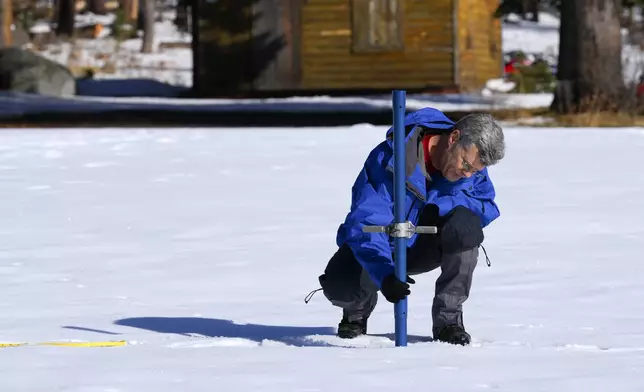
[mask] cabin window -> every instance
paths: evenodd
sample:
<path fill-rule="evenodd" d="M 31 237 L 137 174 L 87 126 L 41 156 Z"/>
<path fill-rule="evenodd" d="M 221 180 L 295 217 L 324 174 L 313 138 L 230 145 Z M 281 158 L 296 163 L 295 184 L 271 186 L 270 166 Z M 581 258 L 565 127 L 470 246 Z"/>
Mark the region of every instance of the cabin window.
<path fill-rule="evenodd" d="M 353 51 L 358 53 L 363 52 L 380 52 L 397 51 L 404 48 L 403 42 L 402 21 L 402 2 L 405 0 L 352 0 L 352 43 Z"/>

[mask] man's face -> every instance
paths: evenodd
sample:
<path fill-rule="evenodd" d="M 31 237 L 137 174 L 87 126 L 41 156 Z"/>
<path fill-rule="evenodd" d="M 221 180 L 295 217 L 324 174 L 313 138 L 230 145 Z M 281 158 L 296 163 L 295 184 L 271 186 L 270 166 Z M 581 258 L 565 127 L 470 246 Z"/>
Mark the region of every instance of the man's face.
<path fill-rule="evenodd" d="M 480 155 L 476 146 L 472 145 L 467 148 L 464 148 L 457 144 L 460 136 L 460 131 L 454 130 L 449 136 L 447 147 L 442 164 L 441 172 L 446 179 L 451 182 L 457 181 L 463 178 L 468 178 L 485 167 L 480 163 Z"/>

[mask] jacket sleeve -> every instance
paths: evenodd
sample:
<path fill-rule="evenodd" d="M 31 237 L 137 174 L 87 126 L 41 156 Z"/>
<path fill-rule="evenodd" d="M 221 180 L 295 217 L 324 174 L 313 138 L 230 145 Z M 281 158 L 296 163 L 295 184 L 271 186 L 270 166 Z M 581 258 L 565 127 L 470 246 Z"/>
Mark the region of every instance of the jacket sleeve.
<path fill-rule="evenodd" d="M 495 200 L 495 190 L 486 168 L 473 177 L 469 184 L 455 194 L 438 196 L 437 199 L 446 199 L 444 200 L 437 200 L 440 210 L 440 215 L 443 216 L 450 212 L 455 207 L 459 205 L 464 206 L 468 208 L 479 216 L 483 227 L 485 227 L 501 215 Z"/>
<path fill-rule="evenodd" d="M 389 225 L 393 220 L 392 180 L 388 180 L 387 173 L 380 173 L 381 169 L 370 178 L 370 169 L 367 163 L 358 176 L 352 189 L 352 199 L 351 210 L 347 216 L 344 224 L 346 232 L 346 243 L 353 252 L 357 260 L 368 273 L 380 289 L 384 277 L 394 273 L 394 265 L 392 259 L 392 248 L 389 240 L 389 236 L 385 233 L 366 233 L 362 231 L 365 225 Z"/>

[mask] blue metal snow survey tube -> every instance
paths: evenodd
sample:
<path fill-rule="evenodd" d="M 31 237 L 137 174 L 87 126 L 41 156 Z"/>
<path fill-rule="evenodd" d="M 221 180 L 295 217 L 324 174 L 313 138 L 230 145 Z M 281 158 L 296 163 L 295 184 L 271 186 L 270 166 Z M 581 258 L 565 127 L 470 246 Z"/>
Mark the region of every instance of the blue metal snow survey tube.
<path fill-rule="evenodd" d="M 406 177 L 405 164 L 405 129 L 404 122 L 406 101 L 406 92 L 403 90 L 393 90 L 393 97 L 394 159 L 394 223 L 401 224 L 405 222 Z M 395 317 L 395 342 L 396 346 L 407 346 L 407 297 L 394 305 Z M 406 282 L 407 271 L 406 248 L 406 244 L 407 238 L 403 236 L 394 237 L 395 273 L 396 277 L 403 282 Z"/>
<path fill-rule="evenodd" d="M 414 233 L 423 234 L 435 234 L 439 231 L 436 226 L 414 226 L 411 222 L 406 221 L 405 210 L 406 188 L 405 125 L 404 126 L 406 92 L 402 90 L 393 90 L 393 100 L 394 168 L 394 221 L 386 226 L 375 226 L 367 225 L 363 227 L 363 231 L 374 233 L 385 233 L 394 238 L 394 253 L 395 275 L 401 282 L 406 282 L 407 276 L 407 261 L 406 257 L 407 241 Z M 395 346 L 407 346 L 407 298 L 395 303 Z"/>

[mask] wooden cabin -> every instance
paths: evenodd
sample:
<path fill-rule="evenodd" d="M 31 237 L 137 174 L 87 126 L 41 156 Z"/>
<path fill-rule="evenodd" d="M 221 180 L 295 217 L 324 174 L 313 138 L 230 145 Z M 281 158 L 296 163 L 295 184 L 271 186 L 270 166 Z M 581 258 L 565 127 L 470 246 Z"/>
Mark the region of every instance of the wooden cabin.
<path fill-rule="evenodd" d="M 499 0 L 201 0 L 197 0 L 197 6 L 193 7 L 193 25 L 194 79 L 195 93 L 199 96 L 254 96 L 287 94 L 352 93 L 372 91 L 388 91 L 399 88 L 411 91 L 442 92 L 460 92 L 477 90 L 483 87 L 486 81 L 502 76 L 502 46 L 500 21 L 492 17 Z"/>

